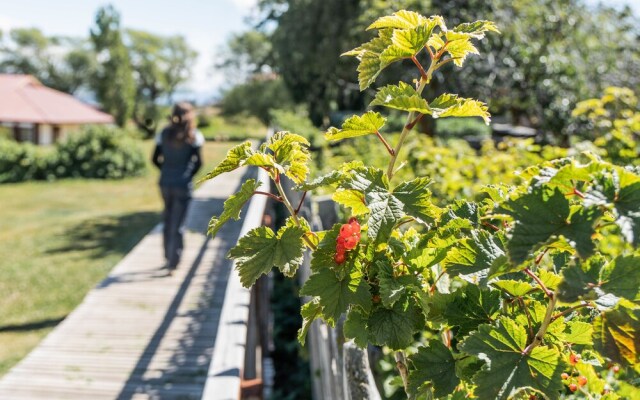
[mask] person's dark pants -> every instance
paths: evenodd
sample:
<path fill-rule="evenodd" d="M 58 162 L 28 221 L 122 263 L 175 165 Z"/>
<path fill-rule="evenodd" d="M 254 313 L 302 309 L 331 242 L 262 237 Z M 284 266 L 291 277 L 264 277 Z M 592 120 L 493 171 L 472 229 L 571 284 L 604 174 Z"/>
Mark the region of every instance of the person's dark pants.
<path fill-rule="evenodd" d="M 180 261 L 183 248 L 184 221 L 186 216 L 188 206 L 191 199 L 191 190 L 187 188 L 175 187 L 161 187 L 162 196 L 164 201 L 164 216 L 163 239 L 165 256 L 168 269 L 175 269 Z"/>

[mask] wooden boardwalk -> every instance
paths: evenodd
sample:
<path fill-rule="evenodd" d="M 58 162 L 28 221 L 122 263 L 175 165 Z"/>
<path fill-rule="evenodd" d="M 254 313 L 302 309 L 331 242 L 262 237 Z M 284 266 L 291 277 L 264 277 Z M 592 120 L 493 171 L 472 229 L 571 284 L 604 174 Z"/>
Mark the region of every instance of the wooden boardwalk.
<path fill-rule="evenodd" d="M 231 262 L 224 258 L 228 250 L 235 243 L 241 228 L 241 222 L 228 223 L 213 241 L 204 234 L 211 215 L 221 212 L 223 201 L 236 191 L 243 178 L 244 170 L 234 172 L 205 183 L 195 194 L 187 219 L 188 232 L 185 238 L 185 249 L 180 266 L 172 277 L 163 272 L 162 232 L 159 226 L 147 235 L 113 270 L 107 278 L 89 293 L 81 304 L 33 351 L 0 380 L 0 400 L 36 399 L 81 399 L 85 400 L 112 399 L 201 399 L 214 347 Z"/>

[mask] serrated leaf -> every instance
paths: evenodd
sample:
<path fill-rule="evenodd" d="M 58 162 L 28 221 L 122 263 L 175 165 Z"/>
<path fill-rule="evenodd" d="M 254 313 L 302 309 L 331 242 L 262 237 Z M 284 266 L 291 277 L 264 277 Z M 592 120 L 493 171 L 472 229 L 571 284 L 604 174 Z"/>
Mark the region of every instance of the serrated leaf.
<path fill-rule="evenodd" d="M 384 261 L 377 261 L 378 273 L 377 277 L 379 282 L 380 292 L 380 297 L 383 305 L 388 308 L 392 307 L 395 303 L 405 296 L 411 294 L 411 292 L 417 292 L 421 291 L 421 285 L 419 279 L 414 275 L 406 275 L 394 276 L 393 269 L 386 260 Z"/>
<path fill-rule="evenodd" d="M 414 334 L 424 327 L 424 318 L 419 309 L 411 298 L 405 298 L 405 301 L 397 301 L 392 308 L 377 307 L 371 314 L 368 320 L 369 341 L 374 345 L 387 346 L 394 350 L 404 349 L 413 343 L 413 338 Z"/>
<path fill-rule="evenodd" d="M 340 279 L 334 270 L 326 267 L 318 270 L 311 275 L 300 291 L 300 295 L 317 296 L 320 304 L 323 308 L 322 314 L 327 322 L 333 325 L 347 309 L 352 304 L 362 307 L 365 311 L 369 309 L 371 305 L 371 296 L 369 292 L 369 288 L 359 271 L 354 271 Z"/>
<path fill-rule="evenodd" d="M 344 163 L 337 169 L 317 178 L 310 182 L 303 182 L 295 187 L 295 191 L 307 191 L 314 190 L 320 187 L 338 184 L 349 176 L 352 170 L 365 167 L 362 161 L 356 160 L 358 161 L 353 161 Z"/>
<path fill-rule="evenodd" d="M 521 281 L 507 280 L 498 280 L 491 282 L 493 286 L 504 291 L 513 297 L 521 297 L 536 289 L 532 285 L 526 282 Z"/>
<path fill-rule="evenodd" d="M 514 218 L 514 227 L 510 233 L 510 237 L 507 247 L 510 259 L 514 264 L 519 265 L 529 257 L 530 253 L 554 237 L 563 236 L 568 240 L 582 258 L 588 257 L 593 251 L 595 246 L 591 237 L 595 232 L 594 227 L 596 220 L 601 216 L 601 211 L 596 208 L 570 207 L 569 202 L 563 194 L 557 189 L 538 187 L 519 197 L 504 203 L 500 211 L 510 215 Z"/>
<path fill-rule="evenodd" d="M 447 31 L 445 35 L 447 44 L 446 51 L 453 59 L 454 64 L 459 67 L 463 66 L 464 61 L 469 54 L 479 54 L 479 52 L 471 41 L 474 36 L 472 34 L 453 31 Z"/>
<path fill-rule="evenodd" d="M 399 184 L 393 191 L 392 195 L 400 201 L 403 205 L 403 209 L 406 214 L 417 219 L 417 220 L 426 224 L 431 224 L 438 218 L 441 213 L 440 208 L 433 204 L 431 200 L 431 192 L 427 189 L 431 182 L 430 178 L 417 178 L 410 181 Z"/>
<path fill-rule="evenodd" d="M 564 339 L 565 341 L 572 344 L 591 345 L 593 342 L 592 336 L 593 332 L 593 328 L 592 324 L 580 321 L 570 321 L 567 325 L 569 332 L 565 332 Z"/>
<path fill-rule="evenodd" d="M 376 29 L 385 29 L 389 28 L 396 29 L 410 29 L 426 23 L 428 19 L 416 12 L 404 10 L 400 10 L 389 16 L 385 16 L 378 18 L 375 22 L 368 26 L 367 30 Z"/>
<path fill-rule="evenodd" d="M 380 59 L 381 53 L 392 44 L 391 39 L 392 34 L 391 30 L 384 29 L 379 31 L 378 37 L 350 51 L 342 54 L 348 56 L 356 56 L 360 62 L 357 68 L 360 91 L 364 90 L 370 86 L 375 80 L 384 67 Z"/>
<path fill-rule="evenodd" d="M 301 315 L 303 319 L 303 323 L 301 328 L 299 329 L 297 338 L 300 343 L 304 346 L 306 339 L 306 337 L 313 321 L 321 317 L 321 312 L 322 308 L 319 303 L 317 298 L 312 300 L 306 303 L 301 307 Z"/>
<path fill-rule="evenodd" d="M 469 34 L 476 39 L 481 39 L 485 37 L 485 32 L 492 31 L 497 33 L 501 33 L 500 32 L 494 22 L 485 20 L 479 20 L 474 22 L 468 23 L 464 23 L 460 24 L 453 28 L 453 32 L 459 32 Z"/>
<path fill-rule="evenodd" d="M 640 362 L 639 354 L 640 346 L 640 310 L 636 306 L 625 301 L 621 301 L 614 309 L 603 313 L 594 320 L 594 332 L 593 336 L 595 349 L 615 362 L 636 367 Z"/>
<path fill-rule="evenodd" d="M 219 163 L 215 168 L 204 177 L 201 181 L 213 179 L 215 177 L 223 173 L 232 171 L 242 166 L 245 160 L 250 157 L 253 152 L 251 149 L 251 141 L 245 141 L 229 150 L 224 160 Z"/>
<path fill-rule="evenodd" d="M 265 145 L 269 149 L 273 152 L 273 157 L 278 166 L 281 166 L 282 170 L 286 176 L 296 183 L 299 184 L 305 181 L 309 171 L 308 165 L 310 158 L 308 147 L 309 143 L 304 137 L 287 131 L 280 131 L 273 135 Z"/>
<path fill-rule="evenodd" d="M 334 141 L 377 133 L 384 125 L 386 120 L 380 113 L 369 111 L 361 116 L 355 115 L 347 119 L 343 124 L 341 129 L 339 129 L 332 127 L 325 133 L 325 137 L 327 140 Z"/>
<path fill-rule="evenodd" d="M 509 318 L 502 318 L 494 325 L 482 325 L 468 336 L 459 347 L 464 352 L 477 356 L 486 362 L 484 367 L 474 376 L 474 382 L 477 386 L 475 393 L 480 399 L 491 399 L 504 400 L 527 388 L 543 393 L 549 399 L 558 399 L 563 386 L 560 375 L 568 368 L 557 349 L 543 346 L 536 346 L 529 355 L 524 353 L 527 343 L 527 334 L 525 328 Z"/>
<path fill-rule="evenodd" d="M 409 112 L 414 111 L 423 114 L 431 114 L 428 102 L 418 94 L 412 86 L 401 81 L 398 85 L 389 85 L 385 86 L 378 91 L 375 98 L 370 104 L 370 106 L 384 106 L 390 108 Z"/>
<path fill-rule="evenodd" d="M 429 105 L 429 107 L 434 118 L 455 117 L 481 117 L 487 125 L 490 123 L 490 116 L 487 105 L 480 101 L 472 99 L 458 97 L 457 95 L 445 93 L 432 101 Z"/>
<path fill-rule="evenodd" d="M 502 265 L 506 263 L 505 241 L 504 236 L 501 232 L 493 235 L 486 231 L 482 230 L 473 230 L 470 237 L 465 238 L 459 241 L 457 245 L 450 250 L 441 265 L 448 273 L 454 276 L 460 274 L 469 274 L 490 268 L 497 263 Z M 498 265 L 493 268 L 498 268 Z"/>
<path fill-rule="evenodd" d="M 606 292 L 636 302 L 640 301 L 640 255 L 636 254 L 635 255 L 619 256 L 610 262 L 606 267 L 602 269 L 599 280 L 600 288 Z"/>
<path fill-rule="evenodd" d="M 427 23 L 411 28 L 394 30 L 392 40 L 393 45 L 408 55 L 408 57 L 414 56 L 422 50 L 427 44 L 435 27 L 435 23 Z"/>
<path fill-rule="evenodd" d="M 364 196 L 360 193 L 354 190 L 344 189 L 338 190 L 332 195 L 332 200 L 341 205 L 350 209 L 353 216 L 357 216 L 367 214 L 370 210 L 366 207 Z"/>
<path fill-rule="evenodd" d="M 598 285 L 599 276 L 601 270 L 605 264 L 605 260 L 599 256 L 595 256 L 583 262 L 576 262 L 576 264 L 568 266 L 562 270 L 562 280 L 558 287 L 558 298 L 564 302 L 571 303 L 580 300 L 596 300 L 600 295 L 594 290 Z"/>
<path fill-rule="evenodd" d="M 353 339 L 356 345 L 361 348 L 366 348 L 368 344 L 367 323 L 367 318 L 358 308 L 352 308 L 347 312 L 347 317 L 343 326 L 343 332 L 346 339 Z"/>
<path fill-rule="evenodd" d="M 500 291 L 482 290 L 475 285 L 470 284 L 455 292 L 444 310 L 443 315 L 450 326 L 459 326 L 457 336 L 461 337 L 474 330 L 481 324 L 493 322 L 493 318 L 500 309 Z"/>
<path fill-rule="evenodd" d="M 456 364 L 450 349 L 448 348 L 438 340 L 430 340 L 427 347 L 420 347 L 417 353 L 413 355 L 409 358 L 409 362 L 413 367 L 410 372 L 409 377 L 409 392 L 414 395 L 418 394 L 418 390 L 425 382 L 431 382 L 434 389 L 434 395 L 438 398 L 451 394 L 459 383 L 460 381 L 456 374 Z"/>
<path fill-rule="evenodd" d="M 207 234 L 213 238 L 222 226 L 231 219 L 239 220 L 242 208 L 245 204 L 253 195 L 255 191 L 260 187 L 261 183 L 253 179 L 250 179 L 244 182 L 239 192 L 231 196 L 224 202 L 223 211 L 219 217 L 213 217 L 210 221 L 208 227 Z"/>
<path fill-rule="evenodd" d="M 260 276 L 269 272 L 273 266 L 278 268 L 286 275 L 292 277 L 302 263 L 304 246 L 302 237 L 304 232 L 300 227 L 284 226 L 279 230 L 277 236 L 269 227 L 259 227 L 250 231 L 243 237 L 239 239 L 238 244 L 229 251 L 228 257 L 234 259 L 236 263 L 236 268 L 239 272 L 241 283 L 247 288 L 253 285 Z"/>

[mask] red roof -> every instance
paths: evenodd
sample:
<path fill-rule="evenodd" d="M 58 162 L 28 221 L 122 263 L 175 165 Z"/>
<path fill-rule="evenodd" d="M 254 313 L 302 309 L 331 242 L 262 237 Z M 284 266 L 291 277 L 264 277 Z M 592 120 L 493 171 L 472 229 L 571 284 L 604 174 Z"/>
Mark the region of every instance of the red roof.
<path fill-rule="evenodd" d="M 0 122 L 5 122 L 51 124 L 107 124 L 115 122 L 113 117 L 81 102 L 70 95 L 44 86 L 35 77 L 28 75 L 0 74 Z"/>

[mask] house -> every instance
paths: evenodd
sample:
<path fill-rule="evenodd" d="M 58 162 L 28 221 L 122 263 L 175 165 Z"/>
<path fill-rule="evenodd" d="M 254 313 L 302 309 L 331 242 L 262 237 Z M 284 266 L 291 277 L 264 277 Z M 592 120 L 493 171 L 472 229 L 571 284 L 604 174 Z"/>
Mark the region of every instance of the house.
<path fill-rule="evenodd" d="M 16 140 L 22 142 L 28 141 L 37 144 L 50 144 L 55 142 L 86 124 L 111 124 L 115 121 L 112 116 L 97 110 L 92 107 L 81 102 L 70 95 L 47 87 L 40 83 L 37 79 L 30 75 L 0 74 L 0 127 L 8 128 Z"/>

